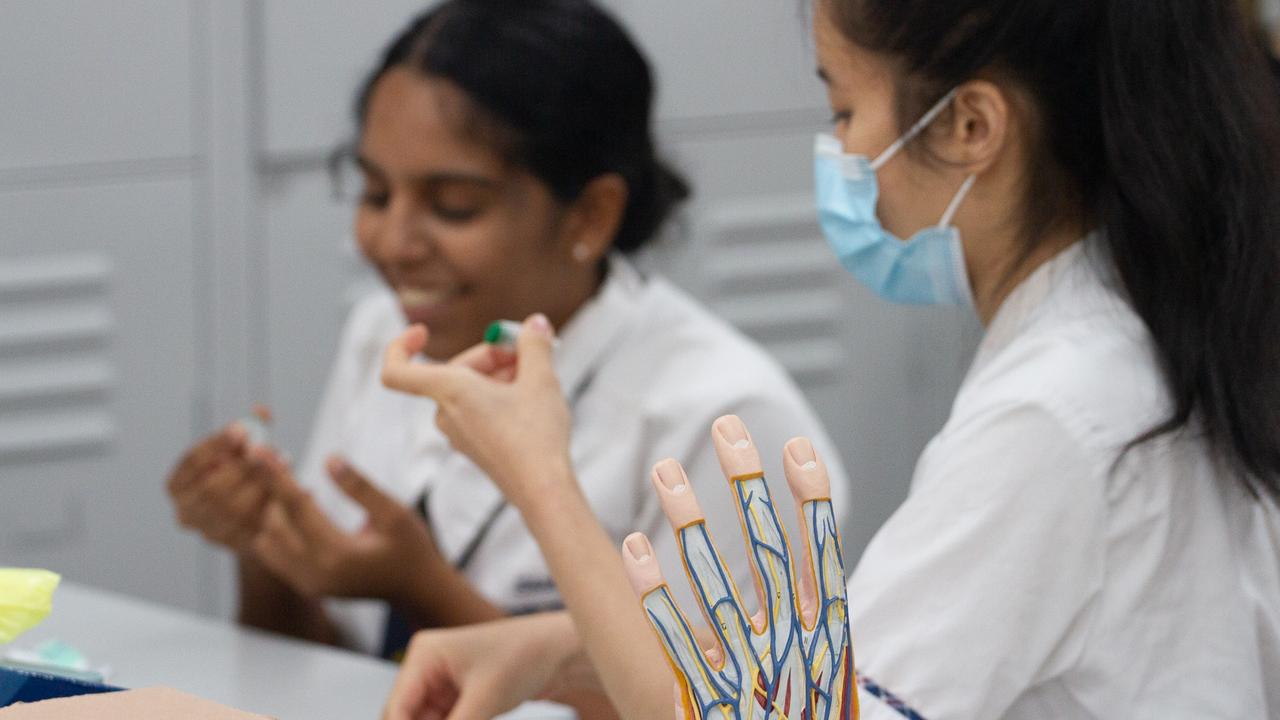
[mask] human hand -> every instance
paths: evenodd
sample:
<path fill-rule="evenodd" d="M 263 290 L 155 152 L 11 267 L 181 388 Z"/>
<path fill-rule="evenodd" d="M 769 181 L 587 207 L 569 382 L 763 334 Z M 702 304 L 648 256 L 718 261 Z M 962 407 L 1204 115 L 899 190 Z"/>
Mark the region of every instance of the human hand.
<path fill-rule="evenodd" d="M 233 422 L 218 432 L 207 437 L 190 449 L 171 472 L 166 482 L 166 488 L 173 502 L 179 524 L 183 527 L 200 533 L 206 540 L 243 553 L 258 530 L 269 489 L 268 470 L 249 456 L 250 444 L 247 430 L 240 422 Z M 269 421 L 269 411 L 260 405 L 253 410 L 264 422 Z"/>
<path fill-rule="evenodd" d="M 581 655 L 574 641 L 572 622 L 565 612 L 538 614 L 457 628 L 421 631 L 413 637 L 383 713 L 383 720 L 485 720 L 513 709 L 523 702 L 552 695 L 561 688 L 565 678 L 577 674 L 568 669 Z"/>
<path fill-rule="evenodd" d="M 565 477 L 569 473 L 550 473 L 548 467 L 569 467 L 570 415 L 552 364 L 553 332 L 545 317 L 536 314 L 524 322 L 515 357 L 483 344 L 465 352 L 445 364 L 425 364 L 412 361 L 427 343 L 426 326 L 414 325 L 389 345 L 385 353 L 382 377 L 386 387 L 431 398 L 438 404 L 436 423 L 455 449 L 472 459 L 499 487 L 510 502 L 520 508 L 542 489 L 539 483 L 550 477 Z"/>
<path fill-rule="evenodd" d="M 842 560 L 826 470 L 807 439 L 795 438 L 784 449 L 784 471 L 801 516 L 807 562 L 796 565 L 763 475 L 759 456 L 743 423 L 733 415 L 717 419 L 712 432 L 721 466 L 734 492 L 754 569 L 755 586 L 761 611 L 749 620 L 739 592 L 723 564 L 706 529 L 703 514 L 683 469 L 672 459 L 656 466 L 652 482 L 678 539 L 687 572 L 706 618 L 718 641 L 716 648 L 701 650 L 688 621 L 674 603 L 648 539 L 638 533 L 626 538 L 623 554 L 627 572 L 650 621 L 678 674 L 679 716 L 696 719 L 718 717 L 717 708 L 736 717 L 834 719 L 852 719 L 858 716 Z"/>
<path fill-rule="evenodd" d="M 411 604 L 416 580 L 430 573 L 431 563 L 443 563 L 426 523 L 409 509 L 381 491 L 341 457 L 330 457 L 326 467 L 336 485 L 366 511 L 366 523 L 357 533 L 347 533 L 337 527 L 298 483 L 280 458 L 264 448 L 260 460 L 271 472 L 271 498 L 264 515 L 261 528 L 251 545 L 258 560 L 297 591 L 307 597 L 372 597 Z"/>

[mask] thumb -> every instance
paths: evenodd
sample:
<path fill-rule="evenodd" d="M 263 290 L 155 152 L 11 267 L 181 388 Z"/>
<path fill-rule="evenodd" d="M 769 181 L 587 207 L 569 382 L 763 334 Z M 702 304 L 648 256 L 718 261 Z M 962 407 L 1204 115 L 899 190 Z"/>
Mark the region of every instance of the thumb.
<path fill-rule="evenodd" d="M 326 462 L 326 469 L 341 491 L 366 510 L 370 524 L 376 524 L 389 517 L 393 517 L 404 511 L 403 507 L 393 498 L 384 493 L 341 457 L 332 455 Z"/>
<path fill-rule="evenodd" d="M 474 681 L 462 687 L 461 692 L 445 720 L 489 720 L 507 711 L 514 709 L 514 704 L 504 705 L 501 700 L 504 694 L 496 683 Z"/>
<path fill-rule="evenodd" d="M 415 357 L 425 348 L 429 335 L 426 325 L 417 324 L 410 327 L 388 344 L 384 352 L 381 379 L 383 385 L 392 390 L 429 397 L 438 400 L 456 386 L 458 369 L 445 365 L 415 362 Z"/>
<path fill-rule="evenodd" d="M 525 320 L 517 340 L 517 379 L 530 377 L 535 378 L 555 378 L 553 363 L 554 330 L 545 315 L 536 313 Z"/>

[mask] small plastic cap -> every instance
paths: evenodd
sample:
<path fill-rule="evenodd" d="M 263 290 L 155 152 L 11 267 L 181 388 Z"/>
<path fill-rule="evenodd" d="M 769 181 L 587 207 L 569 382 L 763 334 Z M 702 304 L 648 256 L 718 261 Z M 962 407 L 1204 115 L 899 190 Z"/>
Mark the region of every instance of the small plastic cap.
<path fill-rule="evenodd" d="M 502 341 L 503 333 L 503 329 L 500 321 L 495 321 L 486 328 L 484 335 L 484 342 L 491 344 L 496 344 Z"/>

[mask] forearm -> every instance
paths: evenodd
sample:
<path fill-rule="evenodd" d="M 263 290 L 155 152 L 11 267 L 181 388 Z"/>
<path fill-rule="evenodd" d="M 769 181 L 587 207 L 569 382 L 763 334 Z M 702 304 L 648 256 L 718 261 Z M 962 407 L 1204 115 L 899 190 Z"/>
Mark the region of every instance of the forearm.
<path fill-rule="evenodd" d="M 321 600 L 303 597 L 250 555 L 242 554 L 238 557 L 239 575 L 239 602 L 238 622 L 247 626 L 331 645 L 338 644 L 339 636 L 337 629 L 325 612 Z"/>
<path fill-rule="evenodd" d="M 462 573 L 441 559 L 440 562 L 413 571 L 405 598 L 395 602 L 405 612 L 424 627 L 447 627 L 472 624 L 494 620 L 506 617 L 506 613 L 477 591 Z"/>
<path fill-rule="evenodd" d="M 519 502 L 527 526 L 539 543 L 563 599 L 573 619 L 580 641 L 610 697 L 624 718 L 650 718 L 671 716 L 673 676 L 662 650 L 655 639 L 623 569 L 619 550 L 595 517 L 567 464 L 545 469 L 539 485 L 544 490 Z"/>

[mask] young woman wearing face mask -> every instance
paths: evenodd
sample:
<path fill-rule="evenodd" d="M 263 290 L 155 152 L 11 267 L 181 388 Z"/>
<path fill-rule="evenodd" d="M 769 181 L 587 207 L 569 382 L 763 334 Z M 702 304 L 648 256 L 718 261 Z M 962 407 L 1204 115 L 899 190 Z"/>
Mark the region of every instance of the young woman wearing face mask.
<path fill-rule="evenodd" d="M 651 124 L 652 87 L 649 66 L 621 27 L 587 0 L 452 0 L 417 18 L 393 41 L 357 99 L 359 137 L 353 152 L 363 183 L 354 227 L 359 246 L 388 289 L 358 304 L 349 319 L 297 478 L 268 448 L 251 448 L 238 426 L 203 443 L 177 468 L 170 484 L 182 522 L 238 553 L 241 569 L 241 618 L 250 625 L 387 652 L 403 627 L 456 625 L 562 606 L 554 583 L 522 520 L 497 487 L 435 427 L 433 403 L 386 390 L 380 383 L 382 349 L 410 323 L 429 323 L 433 333 L 421 352 L 441 362 L 479 341 L 491 321 L 540 313 L 564 330 L 549 366 L 560 381 L 564 428 L 572 424 L 570 457 L 590 506 L 616 543 L 638 525 L 655 529 L 663 522 L 657 502 L 640 485 L 651 463 L 672 452 L 704 473 L 717 467 L 705 440 L 708 423 L 726 411 L 753 417 L 776 442 L 796 427 L 821 436 L 818 422 L 790 380 L 762 351 L 661 279 L 644 277 L 626 257 L 651 241 L 673 206 L 688 193 L 683 182 L 656 159 Z M 488 372 L 513 372 L 510 352 L 485 351 Z M 325 598 L 373 598 L 398 610 L 384 629 L 385 604 L 321 602 Z M 712 511 L 731 524 L 736 512 L 727 499 Z M 746 553 L 728 555 L 729 564 L 745 571 Z M 674 561 L 674 543 L 659 548 Z"/>
<path fill-rule="evenodd" d="M 814 12 L 818 65 L 834 114 L 834 133 L 817 141 L 815 177 L 820 220 L 835 253 L 850 273 L 891 302 L 968 305 L 987 331 L 947 423 L 920 457 L 908 499 L 876 535 L 851 576 L 847 596 L 864 718 L 1280 718 L 1280 294 L 1280 104 L 1264 56 L 1236 2 L 1173 0 L 1156 9 L 1132 0 L 1066 3 L 1049 0 L 819 0 Z M 565 431 L 547 421 L 533 443 L 486 411 L 510 395 L 523 398 L 520 424 L 562 415 L 553 379 L 543 368 L 549 340 L 532 338 L 520 349 L 521 374 L 513 383 L 415 366 L 404 359 L 422 337 L 415 329 L 388 349 L 386 380 L 405 390 L 444 398 L 441 415 L 525 514 L 564 592 L 569 613 L 417 638 L 387 709 L 389 718 L 424 717 L 423 708 L 470 718 L 567 677 L 596 677 L 626 717 L 670 717 L 670 671 L 621 575 L 579 576 L 594 561 L 604 566 L 608 550 L 568 542 L 587 522 L 564 457 Z M 717 423 L 717 447 L 736 488 L 747 468 L 734 439 L 749 437 L 732 418 Z M 644 538 L 636 535 L 622 550 L 637 590 L 653 588 L 660 578 Z M 656 467 L 654 483 L 678 532 L 685 533 L 692 512 L 663 479 L 679 468 Z M 515 668 L 502 658 L 546 657 L 547 672 L 504 684 Z M 787 480 L 803 488 L 806 454 L 793 442 Z M 706 667 L 737 652 L 718 630 Z M 757 690 L 761 716 L 777 717 L 772 694 Z M 726 494 L 699 488 L 699 500 Z"/>

